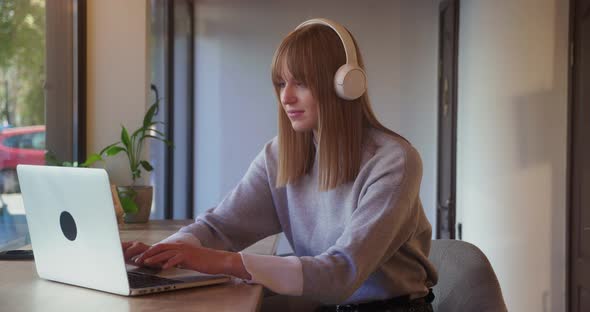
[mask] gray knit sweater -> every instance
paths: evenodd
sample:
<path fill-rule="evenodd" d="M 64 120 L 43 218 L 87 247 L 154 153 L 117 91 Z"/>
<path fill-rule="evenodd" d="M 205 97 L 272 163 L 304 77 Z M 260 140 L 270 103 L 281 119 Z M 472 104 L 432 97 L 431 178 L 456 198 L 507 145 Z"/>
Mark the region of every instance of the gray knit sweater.
<path fill-rule="evenodd" d="M 348 303 L 390 298 L 401 295 L 424 296 L 437 280 L 436 271 L 428 259 L 431 239 L 431 226 L 424 214 L 419 195 L 423 167 L 418 153 L 408 142 L 371 128 L 363 140 L 363 154 L 360 171 L 355 181 L 325 192 L 318 191 L 318 176 L 317 157 L 312 171 L 297 182 L 281 188 L 275 188 L 278 157 L 277 137 L 267 143 L 236 187 L 214 208 L 197 218 L 196 222 L 179 230 L 196 236 L 204 247 L 238 251 L 269 235 L 283 231 L 301 264 L 303 285 L 301 294 L 325 303 Z"/>

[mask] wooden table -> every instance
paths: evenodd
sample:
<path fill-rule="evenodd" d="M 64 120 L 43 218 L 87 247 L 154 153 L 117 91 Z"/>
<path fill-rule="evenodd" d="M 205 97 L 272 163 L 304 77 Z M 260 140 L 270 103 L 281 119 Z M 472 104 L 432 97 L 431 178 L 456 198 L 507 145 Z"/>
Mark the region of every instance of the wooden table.
<path fill-rule="evenodd" d="M 42 311 L 47 312 L 60 311 L 106 311 L 110 312 L 131 311 L 258 311 L 262 300 L 263 288 L 259 285 L 251 285 L 235 280 L 228 283 L 136 297 L 126 297 L 40 279 L 37 275 L 33 261 L 0 261 L 0 311 Z M 155 243 L 175 232 L 182 226 L 192 221 L 163 220 L 161 221 L 151 221 L 146 224 L 125 224 L 120 227 L 120 231 L 122 240 L 140 240 L 147 243 Z M 276 243 L 275 237 L 269 237 L 248 248 L 245 252 L 264 254 L 270 254 L 274 252 Z"/>

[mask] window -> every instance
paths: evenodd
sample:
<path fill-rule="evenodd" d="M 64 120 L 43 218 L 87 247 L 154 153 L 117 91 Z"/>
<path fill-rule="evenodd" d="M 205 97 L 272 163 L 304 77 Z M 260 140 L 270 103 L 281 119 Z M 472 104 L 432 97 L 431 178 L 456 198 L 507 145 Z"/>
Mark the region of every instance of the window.
<path fill-rule="evenodd" d="M 184 219 L 193 217 L 193 157 L 193 131 L 194 127 L 193 114 L 194 96 L 193 92 L 194 62 L 194 14 L 193 1 L 179 1 L 151 0 L 151 19 L 152 43 L 151 50 L 152 84 L 158 89 L 162 102 L 160 114 L 156 117 L 167 124 L 164 130 L 168 139 L 174 142 L 175 148 L 171 150 L 162 144 L 152 144 L 150 148 L 150 157 L 155 169 L 151 176 L 155 191 L 154 202 L 156 209 L 151 218 Z"/>
<path fill-rule="evenodd" d="M 79 160 L 84 158 L 84 141 L 85 118 L 84 99 L 84 33 L 85 0 L 50 1 L 40 0 L 0 0 L 0 250 L 14 249 L 30 243 L 23 204 L 15 167 L 22 163 L 40 165 L 46 164 L 46 150 L 52 151 L 60 160 Z"/>

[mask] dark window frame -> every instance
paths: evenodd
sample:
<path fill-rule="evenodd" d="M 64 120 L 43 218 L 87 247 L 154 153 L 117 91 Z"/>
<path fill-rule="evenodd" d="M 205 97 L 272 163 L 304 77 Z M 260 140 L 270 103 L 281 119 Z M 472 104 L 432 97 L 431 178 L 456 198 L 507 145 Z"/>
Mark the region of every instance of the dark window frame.
<path fill-rule="evenodd" d="M 51 151 L 59 160 L 77 161 L 82 162 L 86 157 L 86 17 L 86 0 L 70 0 L 66 1 L 46 1 L 46 69 L 45 96 L 46 150 Z"/>
<path fill-rule="evenodd" d="M 462 239 L 462 223 L 456 224 L 456 192 L 457 116 L 458 58 L 460 0 L 442 0 L 439 5 L 439 28 L 438 57 L 439 61 L 438 76 L 438 125 L 437 152 L 438 156 L 437 163 L 438 171 L 436 225 L 436 238 Z M 444 35 L 445 27 L 443 18 L 449 13 L 452 17 L 450 21 L 452 25 L 452 52 L 448 55 L 444 55 Z M 445 56 L 450 57 L 450 64 L 445 63 Z M 450 144 L 443 145 L 446 137 Z M 443 108 L 446 101 L 447 113 Z M 450 79 L 445 83 L 446 78 Z"/>

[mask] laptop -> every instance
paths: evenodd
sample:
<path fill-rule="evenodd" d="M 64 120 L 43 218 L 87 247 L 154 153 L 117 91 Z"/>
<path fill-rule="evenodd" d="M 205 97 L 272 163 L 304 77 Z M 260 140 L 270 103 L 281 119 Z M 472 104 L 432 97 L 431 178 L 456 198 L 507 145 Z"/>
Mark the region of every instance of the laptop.
<path fill-rule="evenodd" d="M 17 169 L 35 261 L 36 270 L 40 278 L 126 296 L 132 296 L 192 287 L 222 283 L 231 279 L 227 276 L 202 274 L 195 271 L 174 268 L 158 272 L 153 270 L 125 264 L 107 172 L 103 169 L 42 166 L 28 165 L 18 165 Z"/>

